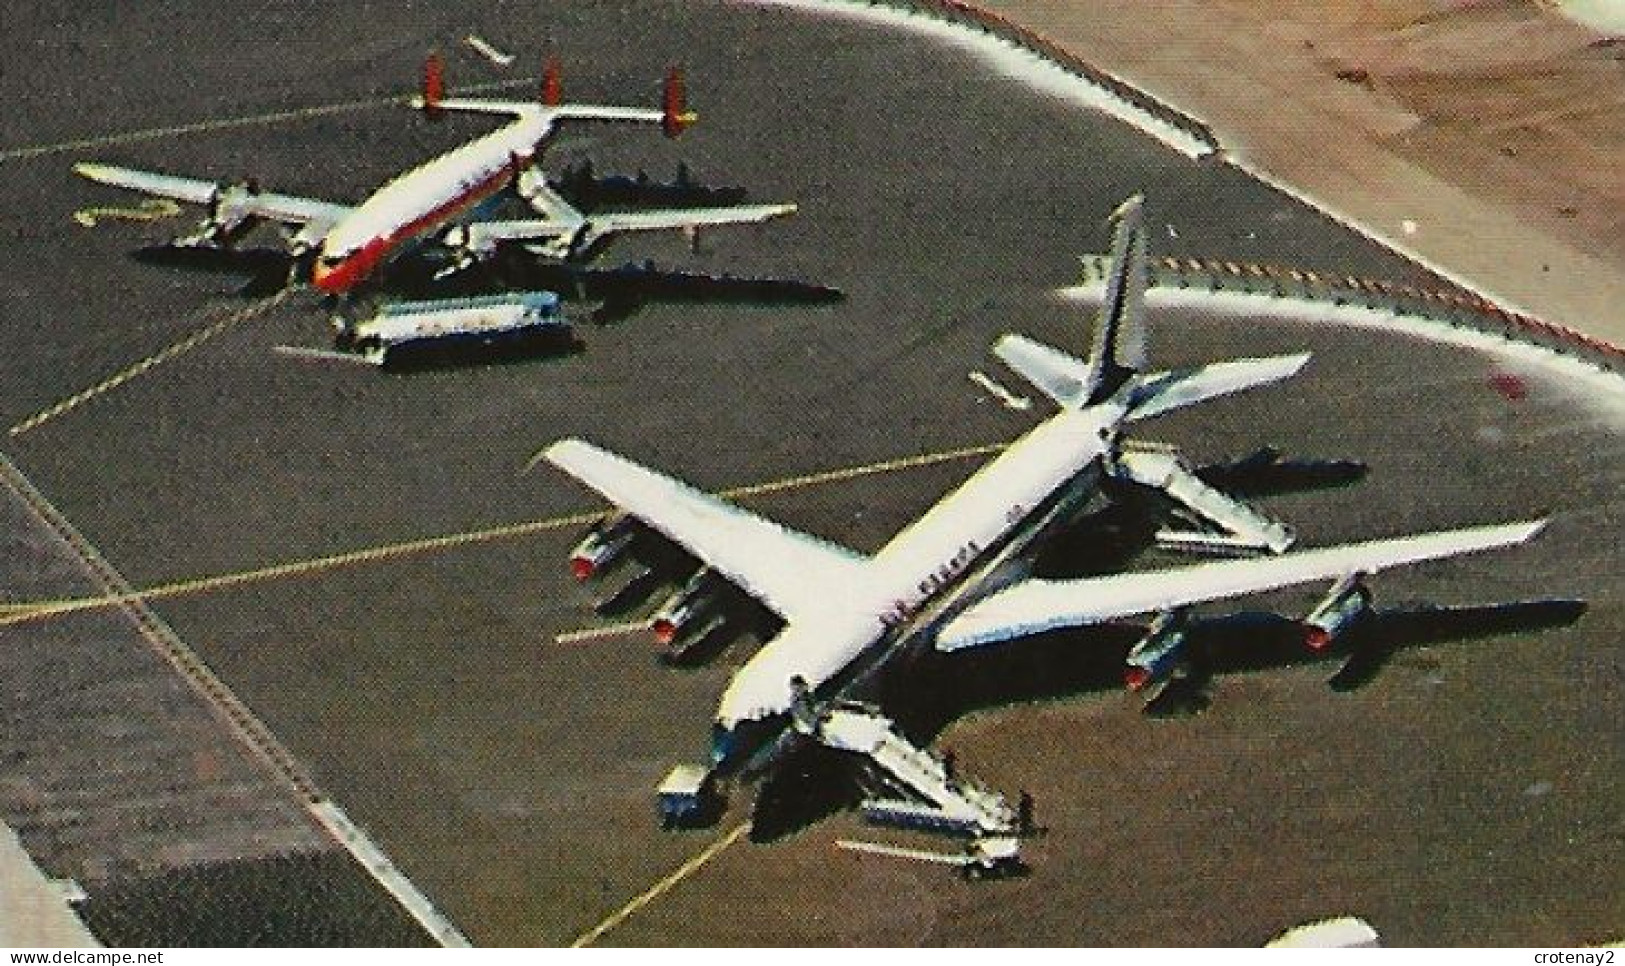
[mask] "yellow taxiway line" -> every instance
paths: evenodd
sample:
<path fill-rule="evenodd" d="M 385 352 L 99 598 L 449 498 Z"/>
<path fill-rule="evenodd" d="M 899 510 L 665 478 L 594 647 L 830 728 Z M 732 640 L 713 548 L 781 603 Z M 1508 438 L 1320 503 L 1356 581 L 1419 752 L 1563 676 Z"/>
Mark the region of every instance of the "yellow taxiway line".
<path fill-rule="evenodd" d="M 571 948 L 582 948 L 590 945 L 640 910 L 698 871 L 738 841 L 751 828 L 748 821 L 737 826 L 648 889 L 634 898 L 594 927 L 578 936 L 571 944 Z"/>
<path fill-rule="evenodd" d="M 123 595 L 10 603 L 0 613 L 0 627 L 95 609 L 119 606 L 138 600 L 148 601 L 219 590 L 270 580 L 300 577 L 343 567 L 372 563 L 413 554 L 451 549 L 497 540 L 524 537 L 594 522 L 603 511 L 591 511 L 376 546 L 353 551 L 162 584 Z M 1005 448 L 1005 442 L 931 452 L 907 457 L 813 473 L 718 491 L 718 497 L 737 499 L 760 496 L 989 455 Z"/>
<path fill-rule="evenodd" d="M 262 315 L 286 299 L 294 290 L 290 288 L 237 310 L 195 331 L 179 341 L 151 355 L 12 426 L 7 433 L 13 438 L 17 438 L 51 420 L 119 387 L 130 380 L 186 353 L 236 325 Z"/>
<path fill-rule="evenodd" d="M 235 128 L 273 124 L 394 105 L 405 106 L 410 102 L 410 95 L 390 95 L 233 117 L 209 119 L 172 125 L 153 127 L 44 144 L 0 149 L 0 163 L 104 147 L 118 146 L 171 137 Z M 540 83 L 540 77 L 527 77 L 458 87 L 457 94 L 487 93 Z"/>

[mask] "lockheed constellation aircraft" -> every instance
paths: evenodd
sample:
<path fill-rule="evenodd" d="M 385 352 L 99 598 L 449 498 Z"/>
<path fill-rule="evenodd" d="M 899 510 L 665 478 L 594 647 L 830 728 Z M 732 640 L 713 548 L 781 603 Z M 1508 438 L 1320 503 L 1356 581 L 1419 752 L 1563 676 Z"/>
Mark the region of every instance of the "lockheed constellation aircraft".
<path fill-rule="evenodd" d="M 353 292 L 393 258 L 426 242 L 446 247 L 453 257 L 442 275 L 459 271 L 495 254 L 501 246 L 516 245 L 549 259 L 582 259 L 615 233 L 676 229 L 691 233 L 708 226 L 761 222 L 795 213 L 793 203 L 583 214 L 550 188 L 537 164 L 544 144 L 561 121 L 656 123 L 674 138 L 697 119 L 685 108 L 681 75 L 674 71 L 668 76 L 661 109 L 563 103 L 555 67 L 550 66 L 539 102 L 444 97 L 439 59 L 431 57 L 425 71 L 424 90 L 412 103 L 433 118 L 451 110 L 510 116 L 510 123 L 394 177 L 356 206 L 259 190 L 255 183 L 225 184 L 88 162 L 75 166 L 76 172 L 90 180 L 165 198 L 206 206 L 207 216 L 195 233 L 174 244 L 210 252 L 227 249 L 265 221 L 288 227 L 287 247 L 296 270 L 312 258 L 309 280 L 316 289 L 334 296 Z M 511 186 L 541 216 L 535 219 L 493 220 L 485 218 L 483 205 Z"/>

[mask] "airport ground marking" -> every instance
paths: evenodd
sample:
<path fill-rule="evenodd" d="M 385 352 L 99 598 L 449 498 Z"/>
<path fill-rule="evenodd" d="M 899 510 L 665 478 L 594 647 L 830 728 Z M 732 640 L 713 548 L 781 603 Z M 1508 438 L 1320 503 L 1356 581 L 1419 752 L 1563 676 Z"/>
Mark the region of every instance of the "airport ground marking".
<path fill-rule="evenodd" d="M 594 927 L 576 938 L 571 944 L 571 948 L 582 948 L 592 944 L 646 906 L 698 871 L 737 842 L 751 828 L 751 822 L 747 821 L 736 826 L 726 834 L 714 842 Z"/>
<path fill-rule="evenodd" d="M 59 402 L 12 426 L 7 433 L 13 438 L 17 438 L 159 366 L 180 356 L 239 324 L 264 314 L 286 299 L 295 289 L 287 288 L 273 296 L 254 302 L 206 325 L 182 339 L 87 388 Z"/>
<path fill-rule="evenodd" d="M 596 510 L 369 547 L 352 551 L 221 574 L 175 581 L 120 595 L 8 603 L 0 615 L 0 627 L 98 609 L 227 589 L 249 584 L 296 577 L 410 555 L 534 535 L 573 526 L 584 526 L 599 519 L 604 511 Z M 994 454 L 1008 445 L 1002 442 L 929 452 L 907 457 L 813 473 L 719 491 L 716 496 L 741 499 Z"/>
<path fill-rule="evenodd" d="M 395 105 L 407 106 L 411 99 L 410 95 L 388 95 L 249 115 L 212 119 L 139 129 L 36 145 L 0 149 L 0 163 L 22 160 L 95 148 L 118 146 L 165 138 L 234 128 L 267 125 Z M 538 83 L 540 77 L 527 77 L 458 87 L 458 94 L 486 93 Z"/>
<path fill-rule="evenodd" d="M 512 64 L 516 58 L 513 54 L 504 53 L 479 36 L 471 33 L 464 37 L 464 42 L 487 60 L 497 66 L 506 68 Z"/>
<path fill-rule="evenodd" d="M 270 778 L 291 793 L 305 813 L 382 886 L 442 946 L 469 946 L 467 939 L 396 866 L 381 849 L 317 785 L 311 775 L 259 717 L 241 701 L 198 654 L 133 590 L 126 579 L 43 493 L 4 454 L 0 452 L 0 484 L 10 489 L 47 529 L 57 536 L 77 559 L 88 577 L 111 592 L 108 599 L 117 599 L 138 634 L 157 657 L 215 712 L 217 720 L 251 757 L 266 766 Z"/>
<path fill-rule="evenodd" d="M 650 624 L 645 619 L 598 627 L 585 628 L 555 635 L 555 644 L 575 644 L 605 638 L 635 633 L 649 629 Z"/>
<path fill-rule="evenodd" d="M 153 586 L 124 597 L 88 598 L 38 602 L 31 607 L 19 603 L 20 613 L 0 617 L 1 626 L 93 609 L 122 605 L 134 599 L 154 600 L 226 589 L 247 584 L 308 575 L 317 572 L 379 561 L 401 556 L 539 533 L 574 525 L 584 525 L 599 518 L 599 512 L 588 512 L 376 546 L 353 551 Z"/>

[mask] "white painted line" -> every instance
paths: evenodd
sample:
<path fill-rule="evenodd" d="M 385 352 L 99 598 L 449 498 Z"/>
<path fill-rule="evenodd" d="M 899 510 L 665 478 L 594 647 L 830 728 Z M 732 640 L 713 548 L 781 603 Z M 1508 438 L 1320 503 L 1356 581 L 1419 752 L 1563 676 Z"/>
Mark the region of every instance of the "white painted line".
<path fill-rule="evenodd" d="M 309 804 L 308 811 L 407 911 L 427 931 L 445 948 L 469 948 L 473 945 L 389 859 L 379 846 L 368 837 L 336 804 L 325 800 Z"/>
<path fill-rule="evenodd" d="M 967 864 L 967 856 L 919 849 L 911 849 L 864 841 L 843 839 L 835 841 L 836 846 L 851 851 L 949 865 L 961 866 Z"/>
<path fill-rule="evenodd" d="M 477 35 L 471 33 L 465 37 L 465 43 L 495 65 L 502 67 L 508 67 L 516 60 L 513 55 L 504 53 L 498 50 Z"/>
<path fill-rule="evenodd" d="M 649 628 L 649 622 L 645 620 L 578 630 L 555 635 L 555 644 L 573 644 L 644 631 Z"/>
<path fill-rule="evenodd" d="M 969 374 L 969 379 L 995 397 L 1005 408 L 1016 411 L 1025 411 L 1031 409 L 1032 403 L 1030 397 L 1018 396 L 989 376 L 977 370 L 972 370 Z"/>
<path fill-rule="evenodd" d="M 282 345 L 272 346 L 272 352 L 289 357 L 325 361 L 334 361 L 372 365 L 374 364 L 365 357 L 355 353 L 309 347 Z"/>
<path fill-rule="evenodd" d="M 1357 220 L 1326 202 L 1287 182 L 1232 152 L 1226 155 L 1232 166 L 1261 182 L 1274 188 L 1347 228 L 1471 293 L 1486 299 L 1504 310 L 1533 317 L 1540 317 L 1517 302 L 1498 294 L 1491 288 L 1446 267 L 1380 230 Z"/>
<path fill-rule="evenodd" d="M 1033 89 L 1109 115 L 1131 125 L 1192 160 L 1212 154 L 1212 147 L 1187 131 L 1118 96 L 1103 87 L 1049 59 L 1001 37 L 925 13 L 848 0 L 754 0 L 765 5 L 796 8 L 904 29 L 971 53 L 1000 74 L 1023 82 Z"/>

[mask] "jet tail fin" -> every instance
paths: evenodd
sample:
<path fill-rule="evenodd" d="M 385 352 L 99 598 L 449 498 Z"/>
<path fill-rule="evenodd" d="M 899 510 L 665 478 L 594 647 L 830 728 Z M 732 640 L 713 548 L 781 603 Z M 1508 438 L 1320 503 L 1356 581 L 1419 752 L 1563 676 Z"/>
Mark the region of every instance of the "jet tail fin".
<path fill-rule="evenodd" d="M 537 105 L 511 101 L 448 97 L 444 60 L 438 51 L 431 51 L 426 57 L 423 68 L 421 89 L 408 102 L 411 107 L 422 112 L 431 120 L 440 120 L 448 111 L 466 111 L 521 116 L 537 109 Z"/>
<path fill-rule="evenodd" d="M 1081 405 L 1095 405 L 1108 399 L 1146 367 L 1146 338 L 1143 306 L 1147 283 L 1145 234 L 1143 220 L 1143 196 L 1135 195 L 1126 200 L 1113 214 L 1114 234 L 1111 255 L 1111 268 L 1097 321 Z"/>
<path fill-rule="evenodd" d="M 1146 354 L 1143 305 L 1146 282 L 1145 260 L 1146 254 L 1141 196 L 1132 196 L 1113 213 L 1112 267 L 1096 326 L 1091 357 L 1086 361 L 1016 334 L 1004 336 L 993 349 L 1003 361 L 1064 408 L 1079 409 L 1106 401 L 1135 380 L 1146 364 Z"/>

